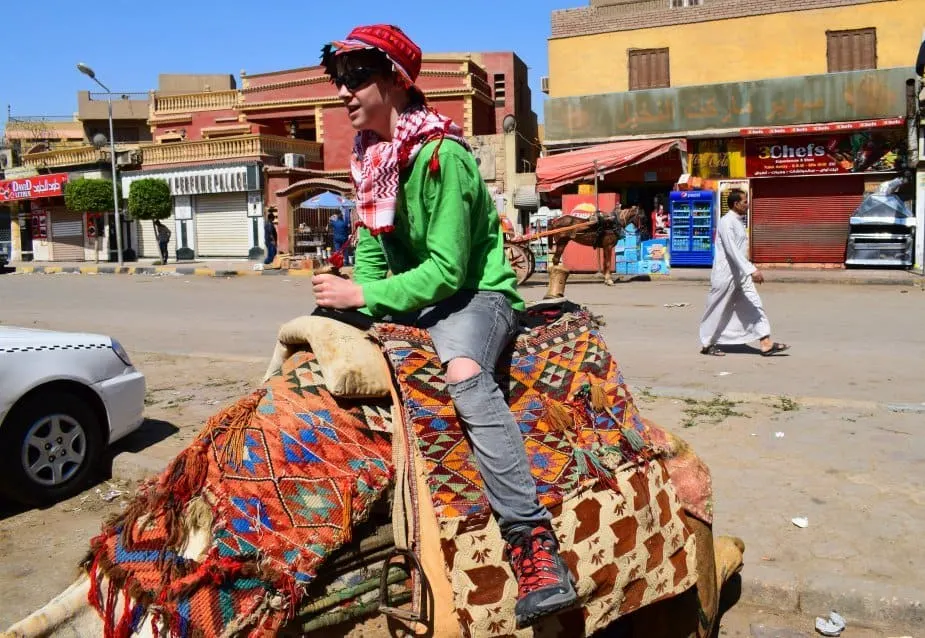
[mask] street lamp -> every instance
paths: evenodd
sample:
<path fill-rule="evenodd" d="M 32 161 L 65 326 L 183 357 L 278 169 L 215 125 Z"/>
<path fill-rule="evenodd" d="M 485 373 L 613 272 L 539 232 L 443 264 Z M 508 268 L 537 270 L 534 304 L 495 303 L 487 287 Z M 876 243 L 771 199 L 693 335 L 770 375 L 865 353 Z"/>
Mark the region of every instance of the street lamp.
<path fill-rule="evenodd" d="M 112 92 L 101 82 L 96 78 L 95 73 L 90 67 L 83 63 L 78 63 L 76 66 L 79 71 L 93 80 L 104 89 L 107 95 L 108 103 L 108 117 L 109 129 L 113 191 L 114 212 L 118 258 L 118 265 L 121 270 L 123 266 L 122 231 L 118 197 L 116 163 L 116 154 L 113 123 L 112 108 Z"/>

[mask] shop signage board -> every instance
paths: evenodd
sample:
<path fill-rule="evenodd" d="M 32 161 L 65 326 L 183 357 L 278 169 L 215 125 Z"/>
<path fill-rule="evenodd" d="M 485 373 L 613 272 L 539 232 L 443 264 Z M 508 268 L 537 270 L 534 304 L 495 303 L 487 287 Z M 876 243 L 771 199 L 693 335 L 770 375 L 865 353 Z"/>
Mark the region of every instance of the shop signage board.
<path fill-rule="evenodd" d="M 821 122 L 849 122 L 901 117 L 905 116 L 905 84 L 907 79 L 916 77 L 912 67 L 894 68 L 760 80 L 755 81 L 632 91 L 548 99 L 545 103 L 545 136 L 550 143 L 587 140 L 605 140 L 617 137 L 659 133 L 674 133 L 711 129 L 730 130 L 815 124 Z"/>
<path fill-rule="evenodd" d="M 746 140 L 746 171 L 749 177 L 840 174 L 893 171 L 904 162 L 905 132 L 901 129 L 857 131 L 851 134 L 835 133 L 813 135 L 760 138 L 750 138 Z"/>
<path fill-rule="evenodd" d="M 0 181 L 0 202 L 7 202 L 42 198 L 63 196 L 64 186 L 68 179 L 68 173 L 56 173 L 23 178 Z"/>

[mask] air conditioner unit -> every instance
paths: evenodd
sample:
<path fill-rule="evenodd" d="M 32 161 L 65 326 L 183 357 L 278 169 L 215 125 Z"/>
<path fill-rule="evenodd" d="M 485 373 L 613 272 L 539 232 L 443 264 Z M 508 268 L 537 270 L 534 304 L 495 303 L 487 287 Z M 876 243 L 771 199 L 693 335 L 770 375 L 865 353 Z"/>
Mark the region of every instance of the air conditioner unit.
<path fill-rule="evenodd" d="M 284 162 L 284 166 L 288 168 L 305 168 L 305 154 L 287 153 L 283 155 Z"/>
<path fill-rule="evenodd" d="M 124 151 L 126 152 L 117 153 L 116 158 L 116 166 L 128 166 L 132 165 L 136 163 L 135 153 L 131 151 Z"/>
<path fill-rule="evenodd" d="M 12 168 L 13 166 L 13 149 L 0 149 L 0 170 Z"/>
<path fill-rule="evenodd" d="M 549 92 L 549 78 L 548 76 L 545 76 L 541 77 L 541 91 L 546 94 L 550 93 Z"/>

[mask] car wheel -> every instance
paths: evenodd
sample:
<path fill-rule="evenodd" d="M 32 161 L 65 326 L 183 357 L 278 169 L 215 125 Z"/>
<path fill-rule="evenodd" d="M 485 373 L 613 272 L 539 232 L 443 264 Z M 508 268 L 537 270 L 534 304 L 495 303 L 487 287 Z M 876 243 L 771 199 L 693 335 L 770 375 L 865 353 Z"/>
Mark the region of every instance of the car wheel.
<path fill-rule="evenodd" d="M 30 505 L 46 505 L 74 496 L 84 489 L 97 466 L 102 453 L 103 442 L 99 420 L 89 405 L 78 397 L 65 392 L 54 392 L 32 396 L 10 413 L 0 432 L 0 470 L 6 478 L 0 482 L 0 487 L 10 499 Z"/>

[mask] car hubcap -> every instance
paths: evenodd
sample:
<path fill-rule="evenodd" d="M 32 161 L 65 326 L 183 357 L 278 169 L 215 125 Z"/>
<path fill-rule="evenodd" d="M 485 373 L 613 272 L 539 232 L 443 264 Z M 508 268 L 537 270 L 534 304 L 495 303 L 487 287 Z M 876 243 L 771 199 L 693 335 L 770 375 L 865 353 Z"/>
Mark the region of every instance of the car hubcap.
<path fill-rule="evenodd" d="M 27 432 L 22 449 L 22 464 L 29 478 L 40 485 L 51 487 L 59 485 L 69 480 L 80 468 L 86 456 L 86 435 L 81 425 L 68 415 L 57 414 L 45 417 L 37 421 Z"/>

